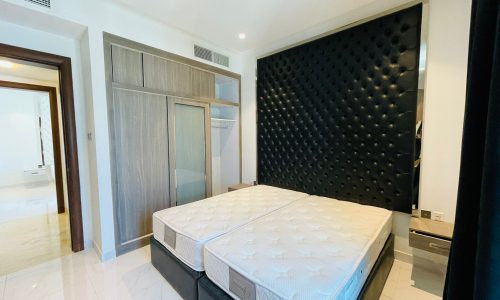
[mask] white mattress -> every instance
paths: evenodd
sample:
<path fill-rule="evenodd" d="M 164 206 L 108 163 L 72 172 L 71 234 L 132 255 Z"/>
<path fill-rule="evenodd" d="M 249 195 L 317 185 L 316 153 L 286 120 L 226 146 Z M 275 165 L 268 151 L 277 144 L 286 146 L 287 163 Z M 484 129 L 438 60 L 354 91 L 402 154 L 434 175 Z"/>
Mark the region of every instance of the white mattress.
<path fill-rule="evenodd" d="M 311 196 L 295 202 L 206 244 L 204 252 L 206 273 L 211 280 L 236 299 L 356 299 L 366 279 L 378 257 L 391 231 L 392 221 L 392 212 L 385 209 L 315 196 Z"/>
<path fill-rule="evenodd" d="M 191 203 L 158 211 L 153 214 L 153 231 L 154 237 L 183 262 L 194 270 L 204 271 L 203 256 L 203 246 L 208 241 L 293 202 L 299 199 L 307 197 L 307 194 L 263 185 L 258 185 L 223 194 Z"/>

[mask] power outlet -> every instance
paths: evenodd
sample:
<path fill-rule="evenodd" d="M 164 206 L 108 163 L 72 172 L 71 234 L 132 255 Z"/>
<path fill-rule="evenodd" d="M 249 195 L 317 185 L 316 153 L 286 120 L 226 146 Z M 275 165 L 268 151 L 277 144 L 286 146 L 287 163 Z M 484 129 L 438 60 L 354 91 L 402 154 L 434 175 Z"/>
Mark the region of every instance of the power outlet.
<path fill-rule="evenodd" d="M 420 215 L 423 219 L 424 218 L 430 219 L 431 217 L 431 211 L 423 210 L 420 211 Z"/>
<path fill-rule="evenodd" d="M 432 212 L 432 217 L 431 215 L 432 220 L 439 221 L 443 221 L 444 219 L 444 213 L 442 212 Z"/>

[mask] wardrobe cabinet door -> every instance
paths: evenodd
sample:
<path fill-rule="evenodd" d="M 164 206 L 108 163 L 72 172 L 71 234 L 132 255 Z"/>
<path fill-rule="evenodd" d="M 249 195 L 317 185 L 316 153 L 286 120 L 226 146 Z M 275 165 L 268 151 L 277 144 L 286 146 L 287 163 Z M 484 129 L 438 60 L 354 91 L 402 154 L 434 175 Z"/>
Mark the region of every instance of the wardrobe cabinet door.
<path fill-rule="evenodd" d="M 190 66 L 168 60 L 155 56 L 147 54 L 144 54 L 144 81 L 145 87 L 157 90 L 173 93 L 180 96 L 191 96 L 191 68 Z"/>
<path fill-rule="evenodd" d="M 127 84 L 135 86 L 143 86 L 143 74 L 142 57 L 142 53 L 112 45 L 112 70 L 113 82 L 124 84 Z"/>
<path fill-rule="evenodd" d="M 128 243 L 152 233 L 152 214 L 156 211 L 170 207 L 169 182 L 168 141 L 167 102 L 166 97 L 125 90 L 113 89 L 113 96 L 112 122 L 114 136 L 112 142 L 114 169 L 115 216 L 117 225 L 116 234 L 117 247 L 118 251 Z"/>
<path fill-rule="evenodd" d="M 173 98 L 169 100 L 170 126 L 171 130 L 169 135 L 171 148 L 170 162 L 172 170 L 171 184 L 172 196 L 177 206 L 200 200 L 211 196 L 211 150 L 209 105 L 198 102 Z"/>
<path fill-rule="evenodd" d="M 191 73 L 192 75 L 192 91 L 194 97 L 207 98 L 211 99 L 215 98 L 215 74 L 211 73 L 201 70 L 193 68 Z"/>

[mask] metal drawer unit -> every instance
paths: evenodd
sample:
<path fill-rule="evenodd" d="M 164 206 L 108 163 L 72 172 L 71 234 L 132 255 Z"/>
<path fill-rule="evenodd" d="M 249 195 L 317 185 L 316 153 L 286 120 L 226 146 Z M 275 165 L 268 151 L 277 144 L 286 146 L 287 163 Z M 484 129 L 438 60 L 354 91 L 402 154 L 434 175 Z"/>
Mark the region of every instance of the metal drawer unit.
<path fill-rule="evenodd" d="M 428 235 L 416 232 L 410 232 L 409 237 L 409 246 L 420 249 L 426 251 L 442 255 L 448 256 L 449 254 L 451 244 L 451 240 L 447 240 L 430 236 Z"/>
<path fill-rule="evenodd" d="M 426 219 L 418 218 L 412 218 L 409 230 L 409 244 L 411 247 L 437 254 L 447 256 L 449 255 L 452 240 L 453 224 Z"/>

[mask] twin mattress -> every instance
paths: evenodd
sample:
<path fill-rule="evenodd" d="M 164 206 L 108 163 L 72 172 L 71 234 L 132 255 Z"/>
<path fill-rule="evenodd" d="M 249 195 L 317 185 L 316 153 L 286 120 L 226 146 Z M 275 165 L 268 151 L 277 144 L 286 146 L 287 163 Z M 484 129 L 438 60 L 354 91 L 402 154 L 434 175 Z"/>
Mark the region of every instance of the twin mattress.
<path fill-rule="evenodd" d="M 308 196 L 307 194 L 263 185 L 258 185 L 223 194 L 184 205 L 170 208 L 153 213 L 153 230 L 154 238 L 161 243 L 174 255 L 191 268 L 197 271 L 204 271 L 203 248 L 207 242 L 234 229 L 244 225 L 256 219 Z"/>
<path fill-rule="evenodd" d="M 206 274 L 212 281 L 233 297 L 237 299 L 356 299 L 391 231 L 393 213 L 385 209 L 315 196 L 311 196 L 295 202 L 206 244 L 204 252 Z"/>

